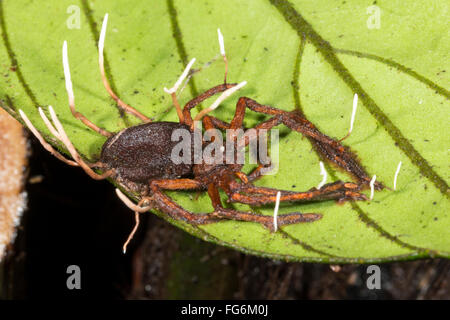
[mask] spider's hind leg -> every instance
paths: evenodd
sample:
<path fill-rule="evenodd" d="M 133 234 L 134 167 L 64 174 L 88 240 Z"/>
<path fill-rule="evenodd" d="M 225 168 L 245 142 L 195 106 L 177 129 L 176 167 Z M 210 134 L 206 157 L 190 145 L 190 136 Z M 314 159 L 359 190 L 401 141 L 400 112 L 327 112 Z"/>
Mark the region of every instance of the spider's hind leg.
<path fill-rule="evenodd" d="M 218 189 L 212 183 L 208 187 L 208 193 L 211 199 L 214 211 L 211 215 L 219 217 L 223 219 L 235 220 L 253 222 L 259 223 L 272 231 L 277 231 L 275 226 L 280 226 L 300 223 L 311 222 L 321 219 L 322 215 L 314 213 L 297 213 L 297 212 L 280 215 L 276 217 L 276 224 L 273 216 L 262 215 L 251 212 L 245 212 L 232 209 L 224 208 L 221 202 Z"/>
<path fill-rule="evenodd" d="M 314 188 L 304 192 L 288 191 L 262 187 L 258 187 L 251 184 L 234 184 L 234 188 L 230 188 L 227 192 L 229 196 L 230 202 L 237 202 L 257 206 L 276 203 L 276 196 L 279 191 L 280 193 L 280 202 L 310 202 L 332 200 L 336 200 L 340 202 L 352 200 L 367 200 L 367 197 L 363 194 L 359 192 L 360 186 L 354 183 L 338 181 L 322 186 L 320 189 Z"/>
<path fill-rule="evenodd" d="M 224 208 L 220 201 L 217 188 L 213 185 L 208 185 L 208 193 L 211 199 L 214 208 L 214 212 L 203 214 L 197 214 L 184 209 L 163 192 L 163 190 L 204 190 L 205 186 L 199 181 L 188 179 L 180 179 L 176 180 L 158 180 L 152 181 L 151 186 L 153 205 L 158 209 L 175 219 L 184 221 L 196 225 L 208 224 L 221 221 L 225 219 L 230 220 L 246 221 L 259 223 L 274 232 L 274 220 L 272 216 L 261 215 L 250 212 L 245 212 Z M 321 214 L 307 213 L 303 214 L 299 213 L 291 213 L 278 216 L 277 221 L 278 226 L 306 222 L 311 222 L 321 218 Z"/>

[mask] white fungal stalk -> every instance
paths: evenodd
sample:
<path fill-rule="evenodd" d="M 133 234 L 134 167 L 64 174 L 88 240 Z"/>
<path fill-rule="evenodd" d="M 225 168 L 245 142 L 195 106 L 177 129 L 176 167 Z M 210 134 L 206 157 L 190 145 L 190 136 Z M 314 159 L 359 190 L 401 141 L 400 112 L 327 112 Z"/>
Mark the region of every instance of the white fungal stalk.
<path fill-rule="evenodd" d="M 247 83 L 248 82 L 244 81 L 237 85 L 224 91 L 214 102 L 211 106 L 203 110 L 197 114 L 194 120 L 194 121 L 198 121 L 206 114 L 216 109 L 224 100 L 235 92 L 237 91 L 247 84 Z"/>
<path fill-rule="evenodd" d="M 138 205 L 134 204 L 126 195 L 122 193 L 120 189 L 116 188 L 115 190 L 118 197 L 123 201 L 126 206 L 134 211 L 135 215 L 135 225 L 129 235 L 123 246 L 123 253 L 125 254 L 129 243 L 133 238 L 139 226 L 140 222 L 139 217 L 139 213 L 145 212 L 152 208 L 150 207 L 152 206 L 147 206 L 141 207 L 138 203 Z M 140 204 L 143 201 L 141 200 Z"/>
<path fill-rule="evenodd" d="M 220 53 L 224 58 L 226 54 L 225 55 L 224 39 L 222 34 L 219 28 L 217 30 L 218 34 L 218 38 L 220 49 Z"/>
<path fill-rule="evenodd" d="M 67 49 L 67 41 L 64 41 L 63 46 L 63 66 L 64 70 L 65 82 L 67 92 L 70 106 L 74 106 L 74 96 L 71 78 L 69 65 Z"/>
<path fill-rule="evenodd" d="M 98 44 L 99 56 L 99 65 L 102 77 L 103 76 L 105 75 L 104 66 L 104 59 L 103 55 L 105 38 L 106 33 L 106 29 L 108 20 L 108 13 L 106 13 L 103 20 L 101 31 Z"/>
<path fill-rule="evenodd" d="M 38 110 L 40 115 L 47 127 L 54 136 L 60 140 L 61 140 L 61 138 L 58 132 L 51 123 L 43 111 L 41 107 L 39 107 Z M 51 107 L 50 105 L 49 107 Z"/>
<path fill-rule="evenodd" d="M 182 74 L 181 75 L 172 88 L 168 89 L 165 87 L 164 86 L 164 91 L 169 94 L 171 94 L 176 93 L 176 92 L 181 84 L 187 76 L 189 72 L 189 71 L 196 60 L 197 59 L 193 58 L 186 67 Z"/>
<path fill-rule="evenodd" d="M 371 180 L 370 183 L 371 192 L 370 195 L 370 200 L 373 200 L 374 194 L 374 184 L 376 180 L 376 175 L 374 175 Z"/>
<path fill-rule="evenodd" d="M 278 225 L 277 224 L 278 220 L 278 216 L 277 218 L 279 207 L 281 194 L 280 191 L 278 191 L 276 197 L 276 201 L 275 205 L 273 218 L 274 230 L 276 233 Z"/>
<path fill-rule="evenodd" d="M 142 212 L 140 213 L 146 212 L 151 209 L 151 206 L 146 206 L 142 207 L 133 203 L 120 189 L 116 188 L 115 190 L 117 195 L 124 203 L 127 207 L 136 212 Z"/>
<path fill-rule="evenodd" d="M 402 163 L 402 161 L 400 161 L 397 167 L 394 178 L 394 190 L 396 190 L 397 180 L 398 174 L 399 174 Z"/>
<path fill-rule="evenodd" d="M 19 108 L 19 113 L 21 117 L 24 121 L 27 126 L 30 130 L 36 137 L 44 147 L 46 147 L 47 150 L 49 150 L 46 146 L 48 145 L 45 141 L 41 135 L 31 122 L 24 112 L 20 109 Z"/>
<path fill-rule="evenodd" d="M 57 158 L 62 161 L 69 165 L 74 166 L 78 166 L 77 162 L 67 159 L 59 153 L 48 143 L 44 139 L 37 129 L 34 126 L 23 111 L 19 109 L 19 113 L 22 118 L 27 126 L 40 142 L 44 148 Z M 46 125 L 51 132 L 55 137 L 63 142 L 59 133 L 53 126 L 43 112 L 41 108 L 39 108 L 39 112 Z"/>
<path fill-rule="evenodd" d="M 178 101 L 176 93 L 179 87 L 187 76 L 188 76 L 189 71 L 194 63 L 195 62 L 195 58 L 193 58 L 186 67 L 182 74 L 172 88 L 168 89 L 164 86 L 164 91 L 167 93 L 171 95 L 173 103 L 176 109 L 180 122 L 183 122 L 184 120 L 182 109 Z"/>
<path fill-rule="evenodd" d="M 358 101 L 358 97 L 357 93 L 355 93 L 353 101 L 353 106 L 351 118 L 350 127 L 348 134 L 350 134 L 352 132 L 357 108 Z"/>
<path fill-rule="evenodd" d="M 133 238 L 139 226 L 140 222 L 139 214 L 138 212 L 134 212 L 135 214 L 135 225 L 129 235 L 122 248 L 123 254 L 126 254 L 127 250 L 127 247 L 129 243 Z"/>
<path fill-rule="evenodd" d="M 78 157 L 79 157 L 75 149 L 67 135 L 53 108 L 52 106 L 49 106 L 49 111 L 53 122 L 55 126 L 59 136 L 59 138 L 64 144 L 67 148 L 69 152 L 76 161 Z"/>
<path fill-rule="evenodd" d="M 103 84 L 105 88 L 109 94 L 117 103 L 120 108 L 129 113 L 140 119 L 145 122 L 149 122 L 150 119 L 124 102 L 115 94 L 110 85 L 105 73 L 104 62 L 104 48 L 108 18 L 108 13 L 106 13 L 103 20 L 102 26 L 98 43 L 99 67 Z"/>
<path fill-rule="evenodd" d="M 216 100 L 208 109 L 211 111 L 216 109 L 220 104 L 221 103 L 227 98 L 247 84 L 247 81 L 243 81 L 237 85 L 223 92 Z"/>
<path fill-rule="evenodd" d="M 225 51 L 224 43 L 224 39 L 222 34 L 219 28 L 217 30 L 218 34 L 218 38 L 220 50 L 220 54 L 222 55 L 225 65 L 225 72 L 224 79 L 224 83 L 227 83 L 228 67 L 228 63 Z"/>
<path fill-rule="evenodd" d="M 351 118 L 349 131 L 348 132 L 340 141 L 342 141 L 349 137 L 353 129 L 353 126 L 355 118 L 358 102 L 358 95 L 355 93 L 353 101 L 353 106 Z"/>
<path fill-rule="evenodd" d="M 320 190 L 322 186 L 326 183 L 327 179 L 327 171 L 325 169 L 324 165 L 322 161 L 319 162 L 320 168 L 320 173 L 323 177 L 322 181 L 320 183 L 316 188 Z"/>

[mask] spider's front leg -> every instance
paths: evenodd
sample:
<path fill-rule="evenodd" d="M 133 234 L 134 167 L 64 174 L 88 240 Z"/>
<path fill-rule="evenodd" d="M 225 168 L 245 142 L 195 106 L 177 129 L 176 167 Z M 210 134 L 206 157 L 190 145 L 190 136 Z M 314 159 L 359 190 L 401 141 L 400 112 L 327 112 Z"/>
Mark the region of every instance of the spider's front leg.
<path fill-rule="evenodd" d="M 333 183 L 326 184 L 319 189 L 313 188 L 305 192 L 298 192 L 281 190 L 263 187 L 258 187 L 251 184 L 242 184 L 235 181 L 231 181 L 228 188 L 227 192 L 230 202 L 237 202 L 256 206 L 269 204 L 276 202 L 276 196 L 279 191 L 280 193 L 280 202 L 308 202 L 332 200 L 336 200 L 340 202 L 351 200 L 367 200 L 367 197 L 363 194 L 358 192 L 360 188 L 360 186 L 354 183 L 338 181 Z"/>
<path fill-rule="evenodd" d="M 340 167 L 354 176 L 364 185 L 368 185 L 371 179 L 367 172 L 358 162 L 355 155 L 346 147 L 343 146 L 340 141 L 331 138 L 319 131 L 311 122 L 306 119 L 299 113 L 295 111 L 289 112 L 275 108 L 266 105 L 262 105 L 251 99 L 246 97 L 241 97 L 238 102 L 236 108 L 236 113 L 235 117 L 241 124 L 245 111 L 245 107 L 255 112 L 266 114 L 273 116 L 272 118 L 256 126 L 255 129 L 261 128 L 268 129 L 282 123 L 291 129 L 300 133 L 308 137 L 320 154 L 326 159 Z M 380 182 L 375 182 L 375 189 L 383 189 L 384 187 Z"/>

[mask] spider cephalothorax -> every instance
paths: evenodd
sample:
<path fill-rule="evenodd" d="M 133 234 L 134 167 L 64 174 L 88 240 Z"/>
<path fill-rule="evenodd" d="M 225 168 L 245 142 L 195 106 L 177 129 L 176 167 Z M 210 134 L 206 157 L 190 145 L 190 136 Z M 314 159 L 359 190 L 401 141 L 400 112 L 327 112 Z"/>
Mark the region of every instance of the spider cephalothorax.
<path fill-rule="evenodd" d="M 244 97 L 239 98 L 233 120 L 228 123 L 207 114 L 218 106 L 223 100 L 247 83 L 230 84 L 225 81 L 228 69 L 223 43 L 223 39 L 219 30 L 219 41 L 226 68 L 224 83 L 211 88 L 190 101 L 182 109 L 177 101 L 176 92 L 192 66 L 194 58 L 189 64 L 172 89 L 165 89 L 172 97 L 180 122 L 153 122 L 147 117 L 119 99 L 110 87 L 104 73 L 103 62 L 103 48 L 107 19 L 106 15 L 103 24 L 99 44 L 99 61 L 103 82 L 107 91 L 123 110 L 141 119 L 145 123 L 113 133 L 98 127 L 81 114 L 75 110 L 75 106 L 67 54 L 67 42 L 63 46 L 63 62 L 70 108 L 74 116 L 92 129 L 108 138 L 104 144 L 100 158 L 96 163 L 87 163 L 79 155 L 67 136 L 52 107 L 49 108 L 54 127 L 40 108 L 40 113 L 47 126 L 54 136 L 64 143 L 74 160 L 68 160 L 50 146 L 33 126 L 24 113 L 20 111 L 21 116 L 29 128 L 38 138 L 46 149 L 61 160 L 71 165 L 80 166 L 94 179 L 112 178 L 118 182 L 124 190 L 135 195 L 140 200 L 136 206 L 117 188 L 118 195 L 136 214 L 137 223 L 141 212 L 156 209 L 176 219 L 195 224 L 204 224 L 229 219 L 260 223 L 274 232 L 278 226 L 296 223 L 316 221 L 322 216 L 317 213 L 289 213 L 274 217 L 224 208 L 219 195 L 219 189 L 226 193 L 230 202 L 237 202 L 256 206 L 277 203 L 281 201 L 297 201 L 304 202 L 328 200 L 332 199 L 340 201 L 355 200 L 367 200 L 366 196 L 358 191 L 370 182 L 369 176 L 356 160 L 353 154 L 338 141 L 323 134 L 310 122 L 296 112 L 289 112 L 260 104 L 250 98 Z M 192 143 L 197 129 L 196 124 L 199 120 L 205 130 L 235 130 L 242 129 L 246 109 L 259 113 L 270 115 L 269 119 L 258 124 L 252 130 L 259 132 L 282 124 L 310 138 L 324 158 L 332 162 L 354 176 L 359 183 L 337 181 L 303 192 L 286 191 L 255 186 L 251 183 L 260 177 L 267 165 L 260 163 L 257 168 L 248 174 L 241 171 L 242 164 L 228 163 L 224 161 L 217 163 L 195 162 L 193 152 L 188 162 L 177 163 L 172 160 L 172 151 L 177 143 L 172 137 L 175 130 L 186 130 Z M 183 208 L 165 194 L 163 190 L 184 190 L 207 191 L 214 209 L 211 213 L 193 213 Z M 221 92 L 218 99 L 208 108 L 203 110 L 193 119 L 189 111 L 206 99 Z M 235 146 L 245 147 L 251 142 L 251 138 L 234 137 Z M 207 146 L 208 142 L 201 140 L 201 150 Z M 382 184 L 377 183 L 377 189 L 383 188 Z M 223 147 L 219 152 L 227 151 Z"/>

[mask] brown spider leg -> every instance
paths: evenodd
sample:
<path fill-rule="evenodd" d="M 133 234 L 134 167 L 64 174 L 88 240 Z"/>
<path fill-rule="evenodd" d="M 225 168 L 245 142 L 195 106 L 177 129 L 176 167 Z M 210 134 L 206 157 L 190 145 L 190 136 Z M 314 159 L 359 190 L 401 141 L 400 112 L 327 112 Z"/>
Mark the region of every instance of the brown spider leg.
<path fill-rule="evenodd" d="M 213 122 L 214 127 L 219 129 L 224 130 L 230 129 L 230 124 L 215 117 L 210 115 L 207 116 L 211 119 L 212 124 Z"/>
<path fill-rule="evenodd" d="M 366 196 L 358 192 L 359 188 L 358 184 L 338 181 L 333 183 L 327 184 L 321 187 L 321 189 L 313 188 L 305 192 L 301 192 L 287 191 L 262 187 L 258 187 L 248 184 L 242 184 L 236 187 L 235 183 L 233 189 L 228 191 L 230 202 L 237 202 L 252 205 L 263 205 L 277 202 L 276 201 L 276 195 L 279 191 L 281 194 L 280 201 L 299 202 L 308 202 L 330 200 L 337 200 L 341 202 L 349 200 L 368 200 Z M 246 194 L 239 193 L 241 192 Z"/>
<path fill-rule="evenodd" d="M 251 197 L 234 192 L 229 192 L 230 200 L 233 201 L 249 204 L 258 205 L 270 203 L 275 203 L 276 199 L 276 192 L 283 191 L 281 201 L 314 201 L 336 199 L 340 201 L 350 200 L 367 200 L 366 196 L 357 192 L 360 188 L 357 184 L 338 181 L 334 183 L 325 185 L 320 189 L 313 188 L 307 192 L 293 192 L 274 189 L 256 187 L 249 184 L 242 188 L 246 192 L 251 190 L 257 194 L 263 195 L 265 197 Z M 245 113 L 245 105 L 241 99 L 236 108 L 236 113 L 230 125 L 231 128 L 239 128 L 242 124 Z M 253 129 L 257 130 L 266 129 L 270 129 L 283 121 L 282 115 L 276 111 L 271 113 L 276 116 L 257 125 Z M 248 180 L 253 180 L 261 176 L 264 166 L 261 164 L 249 175 Z M 249 139 L 243 142 L 246 145 L 250 143 Z M 270 195 L 270 199 L 266 197 Z M 267 194 L 268 190 L 271 193 Z"/>
<path fill-rule="evenodd" d="M 255 112 L 273 115 L 289 128 L 300 133 L 310 138 L 317 150 L 327 159 L 348 172 L 367 185 L 370 182 L 371 178 L 356 160 L 356 156 L 339 142 L 323 134 L 309 121 L 296 112 L 289 112 L 274 108 L 266 105 L 262 105 L 251 99 L 246 97 L 241 97 L 238 102 L 237 109 L 240 105 L 244 105 Z M 376 183 L 376 189 L 382 189 L 385 187 L 380 183 Z"/>
<path fill-rule="evenodd" d="M 325 143 L 321 141 L 309 136 L 310 140 L 319 152 L 332 162 L 354 175 L 359 179 L 369 183 L 371 179 L 364 170 L 357 162 L 352 154 L 346 149 L 337 148 L 334 144 Z M 281 123 L 286 123 L 283 115 L 276 115 L 276 116 L 265 121 L 252 128 L 257 131 L 261 129 L 269 130 L 275 126 L 279 125 Z M 244 142 L 245 146 L 251 142 L 247 138 Z M 377 186 L 378 190 L 382 186 L 380 182 Z M 315 129 L 319 134 L 325 136 L 316 129 Z M 294 130 L 296 129 L 290 126 L 289 126 L 287 126 Z M 261 171 L 262 167 L 257 170 Z M 296 130 L 301 133 L 301 130 Z M 296 125 L 294 122 L 292 126 Z"/>
<path fill-rule="evenodd" d="M 74 117 L 81 121 L 88 127 L 100 134 L 106 137 L 110 137 L 114 134 L 104 129 L 97 126 L 88 119 L 82 114 L 81 113 L 76 111 L 75 109 L 75 105 L 74 104 L 70 104 L 70 109 Z"/>
<path fill-rule="evenodd" d="M 88 119 L 82 114 L 79 112 L 75 110 L 75 106 L 74 99 L 69 99 L 69 105 L 72 115 L 79 120 L 88 127 L 100 134 L 106 137 L 110 137 L 114 134 L 104 129 L 97 126 Z"/>
<path fill-rule="evenodd" d="M 105 73 L 103 65 L 101 65 L 100 70 L 103 84 L 106 90 L 111 97 L 116 102 L 118 106 L 126 112 L 138 118 L 144 122 L 146 123 L 151 122 L 151 119 L 146 116 L 135 109 L 121 100 L 113 91 L 110 86 L 106 76 Z"/>
<path fill-rule="evenodd" d="M 247 180 L 250 182 L 256 181 L 257 180 L 263 176 L 264 171 L 269 169 L 271 167 L 271 163 L 267 164 L 263 164 L 259 163 L 257 167 L 250 172 L 247 176 Z"/>
<path fill-rule="evenodd" d="M 273 222 L 273 217 L 261 215 L 249 212 L 244 212 L 223 208 L 217 201 L 217 197 L 214 193 L 215 188 L 212 184 L 208 188 L 208 192 L 212 200 L 215 211 L 208 214 L 195 214 L 183 208 L 162 192 L 162 190 L 203 190 L 205 186 L 196 180 L 186 179 L 180 179 L 176 180 L 155 180 L 151 182 L 150 187 L 153 194 L 153 202 L 155 207 L 175 219 L 187 222 L 193 224 L 207 224 L 220 221 L 221 219 L 225 219 L 255 222 L 259 223 L 274 231 Z M 320 219 L 322 215 L 316 214 L 308 214 L 290 213 L 292 214 L 280 215 L 278 218 L 278 225 L 284 225 L 302 222 L 310 222 Z"/>
<path fill-rule="evenodd" d="M 262 175 L 270 169 L 272 165 L 272 163 L 265 164 L 261 164 L 258 158 L 258 166 L 247 175 L 247 178 L 248 182 L 252 182 L 262 177 Z M 276 116 L 258 124 L 253 129 L 257 131 L 262 129 L 267 130 L 268 130 L 281 123 L 281 120 L 279 116 Z M 250 139 L 246 139 L 244 142 L 245 145 L 248 145 L 250 143 Z M 239 126 L 239 122 L 234 125 Z M 238 112 L 238 108 L 237 111 L 235 112 Z M 245 108 L 244 111 L 245 113 Z M 241 180 L 244 182 L 242 179 Z"/>
<path fill-rule="evenodd" d="M 235 123 L 228 123 L 221 120 L 212 116 L 205 116 L 204 120 L 208 119 L 211 123 L 213 127 L 224 130 L 231 129 L 237 129 L 243 126 L 243 116 L 240 115 L 245 112 L 245 105 L 244 108 L 240 107 L 239 109 L 237 106 L 233 119 Z M 254 181 L 258 179 L 262 176 L 264 171 L 271 167 L 271 164 L 260 164 L 258 158 L 258 167 L 254 169 L 251 173 L 247 175 L 242 172 L 237 172 L 236 174 L 240 180 L 246 183 Z M 262 129 L 270 129 L 275 126 L 281 123 L 281 119 L 278 117 L 274 117 L 261 123 L 254 127 L 253 129 L 257 130 Z M 247 138 L 246 145 L 250 142 Z M 204 122 L 205 129 L 206 128 L 205 121 Z"/>
<path fill-rule="evenodd" d="M 78 164 L 78 165 L 82 167 L 87 174 L 92 178 L 96 180 L 100 180 L 105 179 L 109 177 L 114 174 L 114 170 L 109 170 L 101 174 L 97 174 L 90 168 L 94 165 L 87 163 L 81 158 L 73 145 L 67 135 L 62 125 L 56 115 L 52 107 L 50 105 L 49 109 L 53 122 L 59 135 L 57 138 L 61 140 L 61 141 L 66 147 L 71 155 Z"/>
<path fill-rule="evenodd" d="M 226 219 L 260 223 L 271 231 L 275 231 L 274 226 L 274 220 L 273 216 L 256 214 L 251 212 L 245 212 L 224 208 L 221 202 L 218 190 L 214 184 L 208 184 L 208 193 L 211 199 L 215 211 L 211 215 Z M 280 226 L 299 223 L 312 222 L 321 219 L 322 215 L 313 213 L 290 213 L 277 216 L 277 225 Z"/>
<path fill-rule="evenodd" d="M 369 183 L 371 178 L 367 176 L 367 174 L 357 162 L 352 154 L 348 150 L 344 149 L 345 153 L 342 153 L 340 148 L 336 149 L 333 145 L 316 140 L 312 137 L 309 137 L 311 141 L 318 151 L 328 159 L 347 171 L 355 175 L 358 179 L 362 180 L 367 184 Z M 269 130 L 283 122 L 284 119 L 282 115 L 278 114 L 277 115 L 257 125 L 253 128 L 257 131 L 261 129 Z M 266 167 L 270 167 L 270 164 L 265 166 L 259 165 L 249 176 L 249 180 L 253 181 L 261 176 L 262 172 Z M 376 189 L 381 189 L 385 187 L 380 182 L 375 182 Z M 251 140 L 247 139 L 244 142 L 245 146 L 249 144 Z M 302 133 L 302 131 L 296 130 L 297 131 Z M 317 129 L 315 129 L 322 135 Z"/>
<path fill-rule="evenodd" d="M 101 33 L 99 39 L 98 45 L 99 53 L 99 66 L 103 84 L 106 90 L 112 98 L 116 101 L 117 105 L 121 108 L 126 112 L 140 119 L 145 122 L 151 122 L 151 119 L 147 117 L 129 105 L 124 102 L 120 99 L 118 97 L 113 91 L 111 87 L 105 74 L 104 61 L 103 53 L 107 22 L 108 20 L 108 14 L 105 15 L 102 25 Z"/>
<path fill-rule="evenodd" d="M 246 97 L 241 97 L 238 101 L 236 108 L 236 112 L 239 119 L 243 119 L 245 115 L 245 109 L 248 108 L 255 112 L 275 116 L 273 127 L 281 123 L 282 123 L 290 128 L 323 143 L 332 145 L 339 148 L 342 153 L 346 149 L 336 141 L 317 130 L 313 124 L 297 114 L 293 112 L 289 112 L 271 107 L 272 106 L 262 105 L 251 99 Z M 268 125 L 265 129 L 271 129 Z"/>
<path fill-rule="evenodd" d="M 195 116 L 194 121 L 194 125 L 191 125 L 191 128 L 193 131 L 195 123 L 200 120 L 207 114 L 211 112 L 217 108 L 223 101 L 235 92 L 247 84 L 247 83 L 248 82 L 244 81 L 225 91 L 208 107 L 202 110 Z"/>
<path fill-rule="evenodd" d="M 208 98 L 218 93 L 220 93 L 224 91 L 237 85 L 237 84 L 233 83 L 235 84 L 221 84 L 214 87 L 197 96 L 197 97 L 191 100 L 184 106 L 183 111 L 184 123 L 189 126 L 193 126 L 193 121 L 192 117 L 190 113 L 191 109 L 193 108 Z"/>
<path fill-rule="evenodd" d="M 155 180 L 150 183 L 150 188 L 152 192 L 154 206 L 158 209 L 176 220 L 181 220 L 193 224 L 205 224 L 219 221 L 220 220 L 209 214 L 195 214 L 183 208 L 172 200 L 169 196 L 165 195 L 161 190 L 201 190 L 205 188 L 201 183 L 195 180 L 187 179 L 177 179 L 175 180 Z"/>

